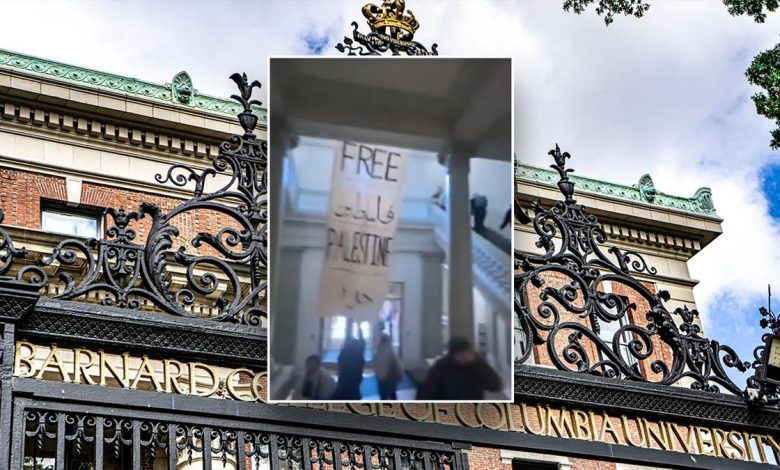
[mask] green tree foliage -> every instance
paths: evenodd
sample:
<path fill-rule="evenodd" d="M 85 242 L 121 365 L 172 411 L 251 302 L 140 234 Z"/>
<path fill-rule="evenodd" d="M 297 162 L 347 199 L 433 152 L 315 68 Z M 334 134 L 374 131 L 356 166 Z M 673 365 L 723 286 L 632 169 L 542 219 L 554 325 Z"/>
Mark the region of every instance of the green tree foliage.
<path fill-rule="evenodd" d="M 764 10 L 765 9 L 769 12 L 773 12 L 780 7 L 780 0 L 723 0 L 730 14 L 734 16 L 745 15 L 752 16 L 757 23 L 763 23 L 767 16 Z"/>
<path fill-rule="evenodd" d="M 773 120 L 778 127 L 771 132 L 772 138 L 770 144 L 771 148 L 775 150 L 780 149 L 780 43 L 773 48 L 756 55 L 746 73 L 747 79 L 752 84 L 762 88 L 766 91 L 757 93 L 752 97 L 758 114 Z"/>
<path fill-rule="evenodd" d="M 564 0 L 563 9 L 568 12 L 571 11 L 580 15 L 590 5 L 597 2 L 596 12 L 599 16 L 603 16 L 605 23 L 607 26 L 614 21 L 614 15 L 634 16 L 640 19 L 651 5 L 641 0 Z"/>
<path fill-rule="evenodd" d="M 780 149 L 780 43 L 774 48 L 759 54 L 754 58 L 746 73 L 749 82 L 754 85 L 763 88 L 764 92 L 756 93 L 752 98 L 756 106 L 757 113 L 774 121 L 778 127 L 772 131 L 770 145 L 772 149 L 776 150 Z M 605 24 L 609 26 L 614 20 L 615 15 L 632 16 L 640 19 L 649 10 L 650 4 L 643 0 L 564 0 L 563 7 L 565 11 L 581 14 L 591 5 L 596 4 L 595 12 L 604 19 Z M 768 12 L 774 12 L 780 8 L 780 0 L 722 0 L 728 11 L 733 16 L 751 16 L 757 24 L 765 22 Z"/>
<path fill-rule="evenodd" d="M 615 15 L 633 16 L 640 19 L 650 9 L 650 4 L 642 0 L 564 0 L 563 7 L 564 11 L 582 14 L 591 4 L 596 4 L 596 14 L 602 16 L 606 25 L 612 24 Z M 752 16 L 757 23 L 764 23 L 768 12 L 773 12 L 780 7 L 780 0 L 722 0 L 731 15 L 736 16 L 746 15 Z"/>

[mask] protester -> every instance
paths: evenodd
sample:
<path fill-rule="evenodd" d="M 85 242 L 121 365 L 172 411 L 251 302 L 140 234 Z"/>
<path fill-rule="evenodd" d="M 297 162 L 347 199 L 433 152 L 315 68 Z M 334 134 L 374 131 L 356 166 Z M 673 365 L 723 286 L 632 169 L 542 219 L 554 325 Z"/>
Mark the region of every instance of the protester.
<path fill-rule="evenodd" d="M 436 205 L 443 209 L 445 208 L 444 201 L 445 197 L 444 190 L 442 186 L 438 186 L 437 190 L 436 191 L 431 197 L 431 198 L 435 205 Z"/>
<path fill-rule="evenodd" d="M 374 369 L 381 400 L 397 400 L 396 389 L 403 377 L 403 368 L 398 357 L 393 348 L 390 336 L 386 334 L 382 334 L 376 349 L 373 360 Z"/>
<path fill-rule="evenodd" d="M 361 400 L 360 385 L 362 380 L 365 361 L 364 356 L 366 344 L 361 335 L 360 339 L 352 337 L 347 338 L 341 351 L 338 358 L 338 379 L 335 393 L 332 398 L 335 400 Z"/>
<path fill-rule="evenodd" d="M 510 223 L 511 219 L 511 208 L 506 211 L 506 213 L 504 219 L 500 227 L 500 230 L 503 230 Z"/>
<path fill-rule="evenodd" d="M 482 233 L 485 227 L 484 224 L 487 212 L 487 208 L 488 202 L 487 197 L 476 193 L 470 200 L 471 212 L 474 218 L 474 230 L 478 233 Z"/>
<path fill-rule="evenodd" d="M 456 337 L 449 342 L 447 355 L 437 361 L 428 372 L 427 376 L 418 389 L 417 400 L 460 400 L 464 401 L 485 400 L 485 391 L 496 392 L 502 391 L 503 386 L 501 379 L 488 363 L 474 350 L 469 341 L 464 338 Z"/>
<path fill-rule="evenodd" d="M 305 359 L 305 372 L 299 383 L 295 388 L 293 400 L 327 400 L 331 398 L 336 388 L 336 382 L 332 376 L 321 367 L 321 358 L 317 355 L 311 355 Z"/>

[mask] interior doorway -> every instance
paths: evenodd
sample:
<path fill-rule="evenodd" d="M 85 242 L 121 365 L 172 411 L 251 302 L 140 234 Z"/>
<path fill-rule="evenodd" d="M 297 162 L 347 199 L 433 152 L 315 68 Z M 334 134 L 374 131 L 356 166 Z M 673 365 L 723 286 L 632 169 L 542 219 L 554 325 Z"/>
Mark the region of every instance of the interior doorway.
<path fill-rule="evenodd" d="M 320 353 L 323 364 L 336 364 L 341 347 L 348 336 L 355 337 L 362 337 L 366 344 L 365 359 L 368 364 L 372 361 L 372 355 L 378 341 L 382 334 L 386 334 L 390 336 L 393 347 L 401 358 L 403 353 L 401 337 L 403 312 L 404 286 L 402 282 L 391 282 L 389 291 L 378 313 L 375 321 L 350 322 L 346 316 L 335 316 L 321 319 L 320 326 Z"/>

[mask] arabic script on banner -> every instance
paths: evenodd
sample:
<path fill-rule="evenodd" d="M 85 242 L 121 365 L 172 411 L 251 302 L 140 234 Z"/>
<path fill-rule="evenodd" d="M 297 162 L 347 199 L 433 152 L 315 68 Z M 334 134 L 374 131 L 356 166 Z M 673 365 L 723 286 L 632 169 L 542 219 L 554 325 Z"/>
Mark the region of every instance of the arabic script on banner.
<path fill-rule="evenodd" d="M 326 256 L 320 286 L 320 303 L 322 316 L 344 315 L 357 321 L 375 320 L 389 288 L 390 256 L 400 214 L 406 170 L 406 157 L 401 151 L 343 141 L 336 149 L 333 167 L 331 192 L 328 216 Z"/>

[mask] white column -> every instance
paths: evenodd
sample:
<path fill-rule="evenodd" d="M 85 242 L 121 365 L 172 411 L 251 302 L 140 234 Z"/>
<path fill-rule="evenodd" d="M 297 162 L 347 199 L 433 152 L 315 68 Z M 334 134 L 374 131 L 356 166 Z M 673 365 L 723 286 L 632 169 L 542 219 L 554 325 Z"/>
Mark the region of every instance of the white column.
<path fill-rule="evenodd" d="M 269 204 L 269 270 L 268 280 L 271 299 L 270 310 L 279 311 L 274 305 L 277 301 L 281 287 L 276 281 L 280 279 L 279 272 L 281 268 L 278 262 L 282 244 L 279 240 L 280 227 L 285 209 L 284 198 L 284 188 L 282 187 L 284 158 L 288 151 L 296 146 L 297 140 L 294 135 L 284 126 L 283 122 L 275 123 L 271 128 L 268 171 L 269 201 L 274 202 Z M 275 338 L 295 338 L 296 320 L 295 315 L 279 315 L 270 320 L 273 334 Z M 295 349 L 295 344 L 279 348 L 275 347 L 271 350 L 273 360 L 283 363 L 291 363 Z M 274 314 L 269 312 L 269 316 Z"/>
<path fill-rule="evenodd" d="M 449 248 L 448 252 L 449 278 L 448 303 L 449 311 L 450 339 L 459 336 L 467 339 L 476 347 L 474 315 L 471 226 L 469 179 L 470 155 L 463 151 L 454 151 L 449 156 L 447 163 L 448 169 L 448 199 L 446 208 L 449 216 Z"/>

